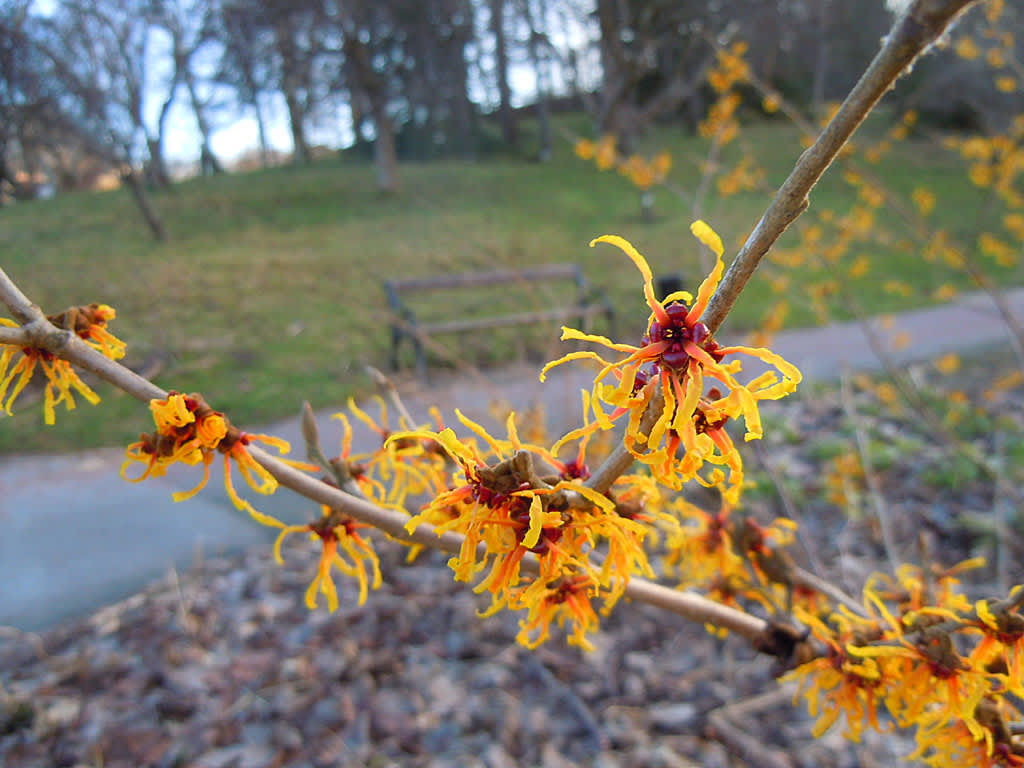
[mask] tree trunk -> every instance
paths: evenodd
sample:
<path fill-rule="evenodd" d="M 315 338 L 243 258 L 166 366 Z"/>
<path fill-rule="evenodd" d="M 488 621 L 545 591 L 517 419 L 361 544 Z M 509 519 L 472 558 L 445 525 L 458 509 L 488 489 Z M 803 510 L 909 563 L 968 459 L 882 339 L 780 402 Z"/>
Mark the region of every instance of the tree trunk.
<path fill-rule="evenodd" d="M 147 138 L 147 147 L 149 155 L 149 161 L 146 170 L 147 180 L 155 186 L 166 187 L 170 185 L 170 179 L 163 156 L 163 144 L 162 135 L 159 135 L 155 138 Z"/>
<path fill-rule="evenodd" d="M 474 107 L 469 95 L 468 80 L 468 63 L 466 59 L 466 48 L 468 41 L 472 39 L 473 24 L 472 17 L 473 8 L 472 3 L 466 3 L 466 13 L 470 15 L 463 25 L 456 28 L 451 44 L 446 63 L 451 79 L 451 105 L 456 140 L 463 158 L 469 161 L 475 160 L 477 155 L 477 146 L 474 121 Z"/>
<path fill-rule="evenodd" d="M 281 78 L 280 89 L 285 99 L 288 111 L 290 128 L 293 140 L 293 156 L 292 160 L 294 164 L 310 164 L 311 154 L 306 140 L 304 123 L 306 111 L 300 101 L 298 92 L 303 80 L 297 69 L 299 65 L 294 34 L 287 12 L 280 14 L 275 27 L 276 46 L 281 59 Z M 287 9 L 288 3 L 283 7 Z"/>
<path fill-rule="evenodd" d="M 367 45 L 350 26 L 345 33 L 344 50 L 356 88 L 350 90 L 360 90 L 369 103 L 375 127 L 374 156 L 379 190 L 386 194 L 393 194 L 399 189 L 398 163 L 394 132 L 387 110 L 388 98 L 386 83 L 374 70 Z M 352 98 L 353 105 L 357 102 L 356 95 L 353 91 Z"/>
<path fill-rule="evenodd" d="M 184 78 L 201 137 L 201 150 L 200 167 L 203 175 L 211 175 L 222 174 L 225 170 L 212 150 L 210 143 L 210 129 L 203 112 L 202 105 L 197 96 L 194 78 L 186 63 L 186 69 L 184 73 Z"/>
<path fill-rule="evenodd" d="M 828 66 L 828 50 L 829 44 L 826 38 L 828 25 L 828 0 L 819 0 L 818 8 L 816 40 L 817 46 L 815 67 L 813 75 L 811 99 L 813 114 L 820 116 L 823 112 L 826 95 L 825 90 Z"/>
<path fill-rule="evenodd" d="M 305 137 L 303 112 L 299 104 L 297 95 L 294 88 L 288 87 L 284 94 L 288 110 L 290 127 L 293 140 L 293 164 L 309 164 L 311 160 L 311 154 Z"/>
<path fill-rule="evenodd" d="M 389 195 L 397 192 L 399 187 L 398 164 L 393 126 L 386 110 L 386 102 L 375 100 L 373 106 L 376 135 L 374 143 L 374 155 L 378 188 L 383 193 Z"/>
<path fill-rule="evenodd" d="M 511 104 L 511 92 L 508 76 L 508 58 L 504 27 L 504 0 L 490 0 L 491 17 L 490 26 L 495 39 L 496 73 L 499 92 L 499 118 L 501 126 L 503 139 L 507 146 L 513 147 L 517 144 L 518 136 L 517 127 Z"/>
<path fill-rule="evenodd" d="M 633 117 L 635 110 L 631 101 L 631 84 L 626 70 L 625 55 L 620 37 L 621 21 L 619 17 L 619 8 L 616 0 L 598 0 L 597 5 L 598 18 L 601 35 L 600 53 L 604 79 L 597 122 L 599 132 L 616 135 L 622 145 L 629 145 L 634 132 Z"/>
<path fill-rule="evenodd" d="M 16 185 L 14 175 L 7 160 L 6 139 L 0 138 L 0 191 L 1 193 L 5 181 L 10 186 L 12 190 L 16 190 Z M 2 194 L 0 194 L 0 207 L 3 207 L 6 197 Z"/>
<path fill-rule="evenodd" d="M 530 5 L 530 0 L 524 0 L 523 7 L 529 31 L 529 54 L 534 71 L 537 85 L 536 104 L 539 132 L 539 161 L 548 162 L 552 157 L 551 134 L 548 99 L 551 80 L 549 53 L 547 52 L 542 56 L 539 49 L 541 40 L 546 38 L 542 31 L 546 23 L 546 2 L 540 0 L 538 11 L 539 24 L 535 22 Z"/>
<path fill-rule="evenodd" d="M 150 158 L 149 165 L 149 175 L 154 186 L 167 187 L 171 183 L 164 156 L 164 140 L 166 133 L 166 122 L 175 97 L 180 76 L 179 60 L 176 55 L 175 73 L 168 94 L 161 107 L 157 123 L 157 135 L 153 137 L 147 137 L 147 146 Z"/>
<path fill-rule="evenodd" d="M 269 167 L 269 156 L 265 120 L 259 98 L 259 94 L 254 92 L 252 103 L 255 113 L 257 123 L 259 148 L 263 168 Z"/>
<path fill-rule="evenodd" d="M 143 184 L 134 169 L 127 167 L 121 171 L 121 180 L 128 186 L 139 209 L 154 239 L 158 241 L 166 241 L 166 233 L 162 223 L 152 206 Z"/>

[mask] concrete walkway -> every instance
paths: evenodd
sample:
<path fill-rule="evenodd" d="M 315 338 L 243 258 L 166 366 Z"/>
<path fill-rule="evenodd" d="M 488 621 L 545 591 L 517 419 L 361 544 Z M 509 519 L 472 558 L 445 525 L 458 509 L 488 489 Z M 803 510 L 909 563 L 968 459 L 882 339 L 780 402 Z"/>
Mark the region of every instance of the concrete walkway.
<path fill-rule="evenodd" d="M 0 467 L 0 624 L 34 631 L 86 613 L 134 592 L 172 567 L 187 568 L 197 555 L 266 547 L 275 535 L 233 509 L 215 472 L 209 487 L 188 503 L 174 504 L 170 493 L 193 486 L 196 472 L 186 469 L 139 484 L 124 483 L 117 477 L 124 450 L 112 449 L 75 455 L 7 458 Z M 402 395 L 414 416 L 425 415 L 428 405 L 439 404 L 448 419 L 455 404 L 472 417 L 487 423 L 490 403 L 503 399 L 519 410 L 542 401 L 552 430 L 568 426 L 580 411 L 579 390 L 587 385 L 589 369 L 584 365 L 567 365 L 553 371 L 546 384 L 538 384 L 536 367 L 521 366 L 489 372 L 486 377 L 450 377 Z M 999 356 L 1012 356 L 1005 327 L 988 297 L 974 293 L 948 305 L 894 316 L 891 326 L 877 331 L 897 364 L 1002 344 Z M 780 333 L 771 348 L 798 366 L 807 379 L 834 380 L 845 365 L 854 370 L 875 370 L 881 366 L 860 325 L 854 323 Z M 308 520 L 312 504 L 284 490 L 272 497 L 252 499 L 257 507 L 286 521 Z M 295 419 L 263 430 L 289 439 L 300 456 L 303 451 Z M 339 435 L 324 411 L 320 422 L 325 451 L 335 452 Z M 1024 288 L 1006 295 L 1018 321 L 1024 324 Z M 372 449 L 377 437 L 357 429 L 356 451 Z M 901 337 L 910 342 L 896 350 L 894 341 Z M 731 343 L 727 329 L 719 339 Z"/>

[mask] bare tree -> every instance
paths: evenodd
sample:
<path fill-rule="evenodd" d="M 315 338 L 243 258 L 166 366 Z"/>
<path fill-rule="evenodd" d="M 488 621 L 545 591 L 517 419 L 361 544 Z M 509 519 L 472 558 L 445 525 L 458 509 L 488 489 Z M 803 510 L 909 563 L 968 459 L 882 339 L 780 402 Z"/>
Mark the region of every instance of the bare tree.
<path fill-rule="evenodd" d="M 221 46 L 216 79 L 234 90 L 241 105 L 251 107 L 256 118 L 261 159 L 265 168 L 268 164 L 267 120 L 261 98 L 273 90 L 276 77 L 274 54 L 274 38 L 267 19 L 264 3 L 254 0 L 227 0 L 220 4 L 216 18 L 217 36 Z"/>
<path fill-rule="evenodd" d="M 148 145 L 143 113 L 145 98 L 148 28 L 139 6 L 125 2 L 107 4 L 76 2 L 67 0 L 51 16 L 31 19 L 30 39 L 43 69 L 39 75 L 47 82 L 59 85 L 60 94 L 56 103 L 62 122 L 95 153 L 120 169 L 122 180 L 129 188 L 154 238 L 163 240 L 166 235 L 163 225 L 150 201 L 137 169 Z"/>
<path fill-rule="evenodd" d="M 654 119 L 676 109 L 685 102 L 696 97 L 714 57 L 710 48 L 702 39 L 703 34 L 720 28 L 730 18 L 721 11 L 723 4 L 712 5 L 701 2 L 598 0 L 597 5 L 604 84 L 597 120 L 602 131 L 615 134 L 627 152 L 634 138 Z"/>
<path fill-rule="evenodd" d="M 150 0 L 149 16 L 154 26 L 164 31 L 169 36 L 172 67 L 170 94 L 161 109 L 159 137 L 162 146 L 164 123 L 169 105 L 179 84 L 184 84 L 195 119 L 201 141 L 200 167 L 205 174 L 223 173 L 223 167 L 213 152 L 210 142 L 211 129 L 207 113 L 207 102 L 200 97 L 196 61 L 202 49 L 213 42 L 214 29 L 214 9 L 210 0 Z"/>
<path fill-rule="evenodd" d="M 504 143 L 509 146 L 515 146 L 518 141 L 518 130 L 511 102 L 511 89 L 509 81 L 509 63 L 508 48 L 505 29 L 505 0 L 489 0 L 490 16 L 490 30 L 494 39 L 495 73 L 499 95 L 499 117 Z"/>
<path fill-rule="evenodd" d="M 312 157 L 306 135 L 306 122 L 318 101 L 323 95 L 322 89 L 325 84 L 317 78 L 316 62 L 323 52 L 323 35 L 328 32 L 326 10 L 321 0 L 269 0 L 263 4 L 265 16 L 272 37 L 276 61 L 277 87 L 285 99 L 294 146 L 293 160 L 297 163 L 309 163 Z"/>
<path fill-rule="evenodd" d="M 373 48 L 392 27 L 384 8 L 366 0 L 353 0 L 342 5 L 339 10 L 339 19 L 344 38 L 343 47 L 351 100 L 361 99 L 365 107 L 359 111 L 372 117 L 374 133 L 374 156 L 378 189 L 385 194 L 392 194 L 399 189 L 398 162 L 394 128 L 389 111 L 389 85 L 386 71 L 378 71 L 373 62 Z"/>
<path fill-rule="evenodd" d="M 550 117 L 548 104 L 552 85 L 551 80 L 551 55 L 552 47 L 546 32 L 548 8 L 546 0 L 518 0 L 518 10 L 526 25 L 528 33 L 528 53 L 536 77 L 536 108 L 538 120 L 540 140 L 539 159 L 543 162 L 550 160 L 552 154 Z"/>

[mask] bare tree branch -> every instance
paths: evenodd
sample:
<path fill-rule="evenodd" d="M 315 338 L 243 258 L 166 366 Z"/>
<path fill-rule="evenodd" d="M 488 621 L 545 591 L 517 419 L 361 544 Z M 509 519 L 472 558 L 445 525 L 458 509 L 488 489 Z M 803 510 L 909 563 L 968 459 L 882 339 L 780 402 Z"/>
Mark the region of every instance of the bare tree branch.
<path fill-rule="evenodd" d="M 916 0 L 896 22 L 879 52 L 814 144 L 802 154 L 790 175 L 781 187 L 726 273 L 702 318 L 711 331 L 718 329 L 761 260 L 785 230 L 809 205 L 808 195 L 844 145 L 879 100 L 922 52 L 935 42 L 954 18 L 977 0 Z"/>
<path fill-rule="evenodd" d="M 168 393 L 132 371 L 99 353 L 70 332 L 54 327 L 0 269 L 0 300 L 19 315 L 29 317 L 29 322 L 20 329 L 1 329 L 0 341 L 9 338 L 22 345 L 26 337 L 30 343 L 96 375 L 143 402 L 167 397 Z M 312 500 L 343 512 L 386 533 L 394 539 L 456 553 L 460 551 L 463 537 L 452 531 L 439 536 L 429 524 L 420 524 L 410 534 L 405 527 L 410 518 L 404 511 L 386 509 L 338 489 L 275 458 L 251 444 L 247 449 L 251 456 L 271 473 L 280 484 Z M 766 621 L 692 593 L 680 591 L 639 579 L 631 579 L 625 590 L 625 596 L 678 614 L 691 620 L 716 625 L 755 643 L 765 636 L 770 627 Z M 531 554 L 522 561 L 523 572 L 536 573 L 539 561 Z"/>
<path fill-rule="evenodd" d="M 916 0 L 895 23 L 878 54 L 813 145 L 803 153 L 724 276 L 701 319 L 713 333 L 719 328 L 761 260 L 789 225 L 808 208 L 810 191 L 830 165 L 846 142 L 885 92 L 942 33 L 955 17 L 978 0 Z M 633 455 L 621 444 L 592 475 L 589 485 L 602 492 L 610 488 L 615 479 L 633 464 Z M 649 408 L 646 419 L 654 409 Z"/>

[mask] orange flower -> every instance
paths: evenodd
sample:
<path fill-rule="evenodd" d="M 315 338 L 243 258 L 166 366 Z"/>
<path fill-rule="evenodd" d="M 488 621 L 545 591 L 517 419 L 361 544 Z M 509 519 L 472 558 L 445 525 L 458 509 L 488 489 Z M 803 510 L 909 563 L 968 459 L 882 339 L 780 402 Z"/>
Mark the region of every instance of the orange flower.
<path fill-rule="evenodd" d="M 340 456 L 331 462 L 341 461 L 366 496 L 382 506 L 405 510 L 407 496 L 416 496 L 428 492 L 435 487 L 438 475 L 443 477 L 445 470 L 444 450 L 435 442 L 428 439 L 412 439 L 388 442 L 392 432 L 388 425 L 388 411 L 386 403 L 379 396 L 380 416 L 377 421 L 356 405 L 353 399 L 349 397 L 348 406 L 352 414 L 381 438 L 381 447 L 367 454 L 351 455 L 352 428 L 346 413 L 335 413 L 332 418 L 341 421 L 344 429 Z M 399 424 L 402 430 L 414 429 L 402 419 Z M 434 414 L 440 428 L 440 414 Z"/>
<path fill-rule="evenodd" d="M 316 575 L 305 593 L 305 602 L 310 611 L 316 609 L 317 593 L 323 594 L 327 599 L 329 612 L 336 611 L 339 605 L 336 587 L 331 576 L 331 568 L 336 568 L 345 575 L 356 578 L 360 586 L 359 605 L 363 605 L 367 598 L 369 588 L 378 589 L 382 582 L 379 561 L 370 541 L 360 536 L 358 529 L 371 527 L 360 523 L 338 511 L 322 506 L 322 516 L 319 520 L 303 525 L 286 526 L 275 521 L 274 527 L 280 527 L 281 531 L 274 543 L 273 551 L 276 562 L 282 566 L 281 545 L 287 535 L 298 532 L 309 532 L 311 540 L 321 540 L 322 548 Z M 373 575 L 367 572 L 368 564 Z"/>
<path fill-rule="evenodd" d="M 55 424 L 55 406 L 63 403 L 68 412 L 76 407 L 74 392 L 78 392 L 88 402 L 95 405 L 101 398 L 81 380 L 70 364 L 47 351 L 33 347 L 18 347 L 10 345 L 0 345 L 0 405 L 8 415 L 12 415 L 11 409 L 14 402 L 28 384 L 38 365 L 47 380 L 44 392 L 44 420 L 47 425 Z M 53 325 L 73 332 L 91 346 L 111 359 L 119 359 L 125 355 L 125 344 L 106 329 L 107 322 L 115 316 L 115 311 L 107 305 L 91 304 L 87 306 L 72 308 L 47 318 Z M 0 326 L 17 327 L 16 322 L 0 317 Z M 21 357 L 12 366 L 12 361 L 20 351 Z"/>
<path fill-rule="evenodd" d="M 598 585 L 591 576 L 582 573 L 568 574 L 549 580 L 535 579 L 527 586 L 518 590 L 510 597 L 509 606 L 513 610 L 528 609 L 528 616 L 520 622 L 520 630 L 516 640 L 522 645 L 531 649 L 537 648 L 550 637 L 550 626 L 554 623 L 561 627 L 572 626 L 567 643 L 589 650 L 595 649 L 586 636 L 597 628 L 599 621 L 590 601 L 598 592 Z"/>
<path fill-rule="evenodd" d="M 276 479 L 249 454 L 246 447 L 253 442 L 262 442 L 277 448 L 283 455 L 291 448 L 286 441 L 270 436 L 243 432 L 232 425 L 223 414 L 214 410 L 199 393 L 185 395 L 171 391 L 166 398 L 149 401 L 156 429 L 153 433 L 140 435 L 140 440 L 128 446 L 121 470 L 122 477 L 132 483 L 164 475 L 168 466 L 176 462 L 188 465 L 203 464 L 204 476 L 192 490 L 172 494 L 175 501 L 182 501 L 193 497 L 207 484 L 215 451 L 221 452 L 225 458 L 225 485 L 228 495 L 237 508 L 247 510 L 259 523 L 278 526 L 277 520 L 255 510 L 251 504 L 238 496 L 231 479 L 231 459 L 235 461 L 243 477 L 253 490 L 265 494 L 273 493 L 278 485 Z M 126 472 L 133 462 L 144 463 L 145 469 L 139 477 L 129 478 Z M 309 471 L 317 471 L 316 465 L 282 459 L 293 466 Z"/>
<path fill-rule="evenodd" d="M 883 675 L 875 659 L 853 657 L 847 650 L 843 638 L 852 638 L 853 630 L 846 621 L 839 619 L 839 626 L 834 632 L 818 619 L 797 609 L 797 618 L 810 629 L 811 634 L 827 648 L 825 655 L 802 665 L 780 678 L 780 681 L 797 680 L 800 684 L 793 701 L 802 696 L 807 702 L 810 715 L 818 718 L 813 728 L 813 735 L 818 738 L 845 715 L 847 727 L 846 736 L 857 742 L 866 724 L 879 731 L 878 712 Z"/>
<path fill-rule="evenodd" d="M 578 140 L 574 146 L 574 151 L 577 156 L 584 160 L 590 160 L 594 158 L 597 150 L 596 144 L 591 140 L 583 138 Z"/>
<path fill-rule="evenodd" d="M 433 439 L 461 466 L 449 486 L 445 487 L 405 526 L 411 531 L 424 522 L 433 524 L 436 532 L 455 531 L 464 536 L 459 554 L 448 562 L 457 580 L 468 581 L 487 571 L 473 589 L 493 595 L 486 616 L 504 608 L 530 610 L 529 629 L 520 637 L 523 643 L 532 630 L 548 624 L 552 617 L 568 610 L 580 620 L 580 633 L 591 626 L 582 594 L 603 596 L 606 611 L 619 599 L 632 573 L 653 575 L 642 546 L 646 530 L 643 524 L 619 515 L 614 501 L 583 486 L 577 479 L 587 472 L 580 453 L 574 461 L 562 463 L 542 448 L 520 441 L 512 413 L 507 420 L 508 440 L 496 440 L 479 425 L 456 411 L 459 420 L 489 447 L 481 453 L 474 440 L 459 440 L 450 428 L 436 432 L 421 431 L 392 435 L 390 441 Z M 522 560 L 530 553 L 537 557 L 538 577 L 524 580 L 521 573 Z M 600 567 L 589 560 L 599 543 L 606 555 Z M 542 642 L 548 633 L 542 632 L 540 638 L 528 642 Z M 579 586 L 585 576 L 588 587 Z M 558 608 L 566 599 L 570 605 Z"/>
<path fill-rule="evenodd" d="M 126 344 L 108 331 L 107 323 L 116 317 L 116 311 L 108 305 L 93 303 L 88 305 L 71 308 L 61 313 L 47 317 L 51 322 L 58 327 L 73 331 L 77 336 L 109 358 L 116 360 L 125 357 Z"/>
<path fill-rule="evenodd" d="M 573 352 L 547 364 L 541 371 L 542 382 L 549 369 L 571 360 L 594 359 L 602 365 L 584 409 L 589 405 L 594 417 L 594 423 L 565 437 L 553 448 L 591 431 L 611 429 L 614 421 L 628 414 L 625 443 L 638 459 L 650 465 L 658 480 L 674 488 L 695 477 L 705 462 L 728 465 L 733 472 L 725 492 L 730 502 L 737 500 L 742 476 L 740 458 L 722 427 L 728 420 L 743 417 L 748 441 L 762 436 L 757 400 L 781 398 L 794 391 L 802 376 L 794 366 L 768 350 L 741 346 L 720 346 L 700 319 L 724 271 L 722 240 L 701 220 L 690 226 L 695 236 L 716 254 L 716 265 L 700 287 L 695 301 L 688 292 L 676 292 L 659 301 L 654 294 L 653 275 L 646 260 L 632 245 L 620 237 L 605 235 L 590 243 L 607 242 L 621 248 L 641 271 L 645 298 L 651 312 L 641 346 L 619 343 L 563 326 L 561 339 L 589 341 L 627 355 L 614 363 L 589 350 Z M 779 373 L 768 371 L 743 385 L 735 377 L 741 366 L 740 361 L 723 362 L 727 356 L 738 353 L 755 357 L 775 367 Z M 665 401 L 652 428 L 646 435 L 640 432 L 641 418 L 653 401 L 658 385 Z M 714 379 L 727 390 L 726 396 L 714 389 L 705 394 L 705 379 Z M 717 485 L 723 478 L 719 471 L 706 484 Z M 647 447 L 643 453 L 632 449 L 638 443 Z M 602 402 L 615 409 L 609 414 L 601 406 Z M 604 383 L 610 375 L 618 381 L 614 384 Z"/>

